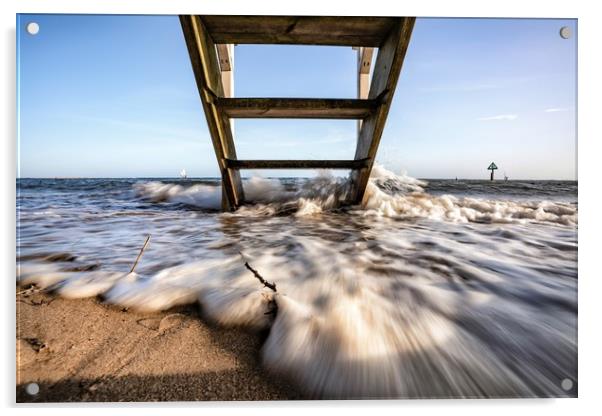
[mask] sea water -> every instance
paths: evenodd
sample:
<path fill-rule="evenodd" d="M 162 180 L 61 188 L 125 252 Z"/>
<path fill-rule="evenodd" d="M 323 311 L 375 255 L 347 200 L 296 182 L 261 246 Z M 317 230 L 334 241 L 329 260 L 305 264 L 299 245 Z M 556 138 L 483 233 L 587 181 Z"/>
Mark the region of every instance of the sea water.
<path fill-rule="evenodd" d="M 346 180 L 323 171 L 315 178 L 270 179 L 254 177 L 244 181 L 245 199 L 254 202 L 231 213 L 220 213 L 221 189 L 219 179 L 17 179 L 17 280 L 20 285 L 35 284 L 68 298 L 99 296 L 105 302 L 144 311 L 164 310 L 179 304 L 198 303 L 203 317 L 218 324 L 268 332 L 261 351 L 262 364 L 270 371 L 288 378 L 311 398 L 555 397 L 577 395 L 577 182 L 567 181 L 513 181 L 419 180 L 375 166 L 362 205 L 347 207 L 342 204 L 348 190 Z M 129 272 L 148 234 L 152 237 L 134 273 Z M 247 265 L 276 287 L 276 292 L 261 284 Z M 561 387 L 566 378 L 574 384 L 568 392 Z"/>

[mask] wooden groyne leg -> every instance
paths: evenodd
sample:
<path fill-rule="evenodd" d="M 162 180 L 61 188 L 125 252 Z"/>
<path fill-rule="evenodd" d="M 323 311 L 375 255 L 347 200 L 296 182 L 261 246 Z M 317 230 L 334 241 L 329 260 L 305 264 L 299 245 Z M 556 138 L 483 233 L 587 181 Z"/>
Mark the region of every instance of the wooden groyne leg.
<path fill-rule="evenodd" d="M 239 170 L 230 169 L 227 164 L 227 159 L 232 160 L 237 159 L 231 131 L 230 121 L 216 104 L 216 98 L 225 97 L 220 66 L 217 56 L 216 47 L 199 16 L 180 16 L 180 21 L 190 57 L 203 108 L 205 114 L 222 179 L 222 205 L 224 210 L 234 210 L 243 202 L 244 196 Z"/>
<path fill-rule="evenodd" d="M 358 55 L 357 99 L 366 99 L 368 98 L 370 83 L 370 71 L 374 49 L 369 47 L 357 47 Z M 362 119 L 357 119 L 357 127 L 358 139 L 361 129 Z"/>
<path fill-rule="evenodd" d="M 363 120 L 360 130 L 355 155 L 356 160 L 368 159 L 367 166 L 354 172 L 352 176 L 352 186 L 349 201 L 352 205 L 361 203 L 364 195 L 386 120 L 410 39 L 415 20 L 415 17 L 399 18 L 398 23 L 392 28 L 389 34 L 379 48 L 374 69 L 368 97 L 370 99 L 378 99 L 378 106 L 375 112 Z"/>
<path fill-rule="evenodd" d="M 234 44 L 217 44 L 216 48 L 220 67 L 222 84 L 224 91 L 224 97 L 233 97 L 234 93 L 233 70 L 234 64 L 233 60 L 234 56 Z"/>

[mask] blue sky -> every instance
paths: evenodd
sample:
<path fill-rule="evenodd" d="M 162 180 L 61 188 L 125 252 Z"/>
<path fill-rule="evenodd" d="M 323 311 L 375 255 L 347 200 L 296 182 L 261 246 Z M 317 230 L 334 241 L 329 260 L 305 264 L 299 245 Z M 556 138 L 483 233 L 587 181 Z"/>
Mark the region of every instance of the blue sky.
<path fill-rule="evenodd" d="M 175 176 L 185 167 L 190 176 L 218 176 L 217 165 L 177 16 L 20 15 L 17 22 L 18 55 L 19 177 L 154 177 Z M 511 178 L 550 179 L 576 179 L 576 20 L 547 19 L 418 19 L 416 24 L 376 160 L 395 171 L 423 178 L 487 178 L 491 161 Z M 356 97 L 356 52 L 350 48 L 297 46 L 241 45 L 235 47 L 235 96 Z M 235 141 L 239 158 L 303 159 L 307 158 L 352 159 L 356 140 L 356 121 L 310 120 L 235 120 Z M 263 171 L 266 176 L 308 175 L 308 171 Z M 25 25 L 32 20 L 40 24 L 40 32 L 34 36 L 25 33 Z M 570 26 L 573 36 L 566 41 L 558 35 L 561 26 Z"/>

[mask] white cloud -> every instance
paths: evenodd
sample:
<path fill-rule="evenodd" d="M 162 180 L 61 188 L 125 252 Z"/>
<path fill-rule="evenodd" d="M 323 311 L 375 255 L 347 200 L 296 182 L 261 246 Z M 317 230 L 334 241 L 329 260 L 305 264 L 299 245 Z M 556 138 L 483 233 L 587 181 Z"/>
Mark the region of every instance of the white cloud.
<path fill-rule="evenodd" d="M 500 114 L 502 115 L 497 115 L 493 116 L 485 117 L 478 118 L 477 120 L 482 121 L 506 120 L 510 121 L 514 120 L 518 118 L 518 115 L 514 114 Z"/>
<path fill-rule="evenodd" d="M 567 108 L 549 108 L 544 110 L 544 112 L 548 113 L 557 112 L 562 112 L 570 110 Z"/>

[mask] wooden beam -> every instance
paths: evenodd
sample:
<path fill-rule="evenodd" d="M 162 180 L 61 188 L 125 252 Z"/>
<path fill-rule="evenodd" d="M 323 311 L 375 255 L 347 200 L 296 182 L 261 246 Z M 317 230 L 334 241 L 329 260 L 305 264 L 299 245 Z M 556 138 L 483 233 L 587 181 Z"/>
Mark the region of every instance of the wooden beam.
<path fill-rule="evenodd" d="M 379 47 L 395 24 L 397 18 L 385 17 L 340 17 L 330 16 L 326 17 L 312 16 L 228 16 L 206 15 L 201 17 L 215 43 L 252 44 L 296 44 L 319 45 L 348 46 L 364 46 Z"/>
<path fill-rule="evenodd" d="M 366 47 L 358 47 L 358 70 L 357 99 L 364 99 L 368 98 L 370 83 L 370 71 L 374 48 Z M 357 120 L 357 127 L 358 139 L 361 128 L 362 120 Z"/>
<path fill-rule="evenodd" d="M 217 44 L 216 47 L 220 67 L 222 84 L 224 91 L 224 97 L 234 97 L 234 44 Z M 229 120 L 230 128 L 232 132 L 232 136 L 234 136 L 234 120 Z"/>
<path fill-rule="evenodd" d="M 358 51 L 358 74 L 369 74 L 370 72 L 371 65 L 373 54 L 374 48 L 366 47 L 360 47 Z M 368 91 L 366 88 L 365 95 L 361 96 L 361 95 L 357 98 L 367 98 Z"/>
<path fill-rule="evenodd" d="M 230 47 L 233 45 L 225 44 L 217 44 L 216 46 L 218 57 L 220 67 L 220 71 L 224 72 L 227 71 L 231 71 L 233 66 L 231 62 L 231 52 Z"/>
<path fill-rule="evenodd" d="M 364 195 L 386 120 L 410 39 L 415 20 L 412 16 L 398 19 L 397 23 L 391 31 L 379 50 L 374 68 L 372 80 L 369 91 L 368 98 L 373 99 L 380 98 L 379 108 L 370 116 L 363 121 L 357 145 L 355 156 L 355 160 L 367 159 L 368 163 L 366 167 L 354 173 L 352 178 L 353 184 L 349 202 L 356 204 L 361 203 Z"/>
<path fill-rule="evenodd" d="M 374 112 L 377 106 L 377 100 L 339 99 L 316 99 L 294 98 L 217 98 L 215 104 L 227 116 L 233 118 L 308 118 L 331 119 L 361 119 L 367 117 Z"/>
<path fill-rule="evenodd" d="M 222 83 L 225 97 L 234 97 L 234 81 L 233 77 L 234 63 L 234 45 L 230 44 L 218 44 L 216 47 L 220 67 Z"/>
<path fill-rule="evenodd" d="M 227 162 L 229 168 L 234 169 L 360 169 L 367 166 L 368 161 L 367 159 L 363 160 L 232 160 L 228 159 Z"/>
<path fill-rule="evenodd" d="M 214 103 L 216 97 L 224 97 L 220 69 L 215 44 L 207 32 L 199 16 L 180 16 L 180 21 L 187 46 L 202 104 L 205 114 L 222 179 L 223 201 L 224 209 L 231 210 L 239 206 L 244 199 L 242 185 L 239 172 L 228 168 L 225 159 L 237 159 L 231 131 L 229 121 Z"/>

